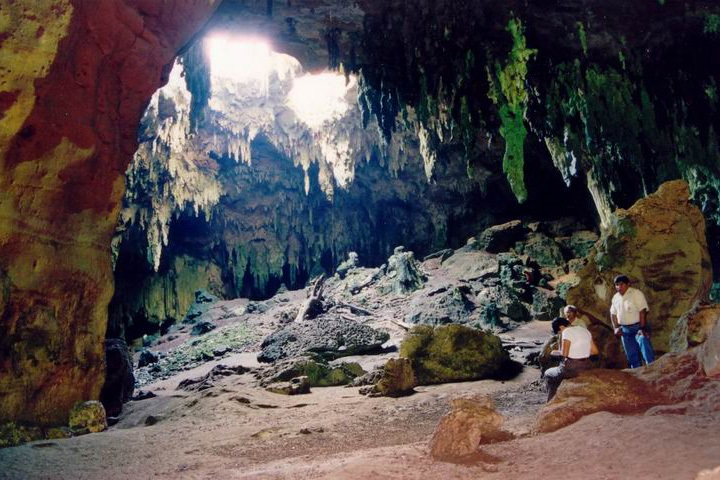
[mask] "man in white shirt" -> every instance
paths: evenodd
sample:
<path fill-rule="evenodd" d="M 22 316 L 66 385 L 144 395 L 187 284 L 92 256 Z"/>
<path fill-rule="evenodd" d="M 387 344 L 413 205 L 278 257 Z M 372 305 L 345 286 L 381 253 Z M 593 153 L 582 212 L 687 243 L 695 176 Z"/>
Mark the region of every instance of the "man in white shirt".
<path fill-rule="evenodd" d="M 641 291 L 630 286 L 630 279 L 624 275 L 618 275 L 614 280 L 617 293 L 612 297 L 610 312 L 615 335 L 621 338 L 622 343 L 630 368 L 636 368 L 641 366 L 641 355 L 646 365 L 652 363 L 655 359 L 653 348 L 650 341 L 650 332 L 647 320 L 648 305 L 644 295 Z"/>
<path fill-rule="evenodd" d="M 560 334 L 560 349 L 550 353 L 554 355 L 561 355 L 563 359 L 558 367 L 549 368 L 544 373 L 548 396 L 547 401 L 552 399 L 563 379 L 575 377 L 579 372 L 593 368 L 589 356 L 598 354 L 598 350 L 588 329 L 578 326 L 570 326 L 570 322 L 563 318 L 555 318 L 552 323 L 553 334 Z"/>

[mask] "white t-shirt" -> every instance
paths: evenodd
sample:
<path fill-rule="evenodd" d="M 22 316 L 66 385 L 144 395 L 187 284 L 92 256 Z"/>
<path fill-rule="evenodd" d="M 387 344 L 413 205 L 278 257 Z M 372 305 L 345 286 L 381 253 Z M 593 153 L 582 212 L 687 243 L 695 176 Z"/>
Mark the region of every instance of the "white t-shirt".
<path fill-rule="evenodd" d="M 649 310 L 648 304 L 644 295 L 641 291 L 630 286 L 623 296 L 619 292 L 614 295 L 612 299 L 610 313 L 617 316 L 619 325 L 632 325 L 638 323 L 640 319 L 640 312 L 643 310 Z"/>
<path fill-rule="evenodd" d="M 567 339 L 570 343 L 570 347 L 568 357 L 572 359 L 584 359 L 590 357 L 592 338 L 590 331 L 585 328 L 577 326 L 571 326 L 564 329 L 562 333 L 562 340 L 561 345 Z"/>

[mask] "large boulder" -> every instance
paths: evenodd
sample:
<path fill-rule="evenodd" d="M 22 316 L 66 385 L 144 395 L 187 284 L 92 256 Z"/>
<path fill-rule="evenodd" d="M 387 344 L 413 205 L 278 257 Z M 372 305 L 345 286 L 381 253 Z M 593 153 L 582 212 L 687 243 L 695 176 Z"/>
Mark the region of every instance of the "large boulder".
<path fill-rule="evenodd" d="M 645 294 L 650 308 L 649 319 L 652 326 L 652 343 L 657 352 L 669 352 L 672 333 L 680 317 L 698 301 L 707 298 L 711 284 L 711 264 L 706 241 L 704 218 L 699 209 L 690 203 L 688 186 L 683 180 L 664 183 L 657 192 L 639 201 L 628 210 L 619 209 L 612 215 L 610 227 L 602 232 L 596 254 L 579 274 L 580 284 L 568 291 L 567 300 L 609 323 L 609 305 L 614 292 L 613 277 L 621 273 L 628 275 L 637 287 Z"/>
<path fill-rule="evenodd" d="M 282 360 L 273 364 L 272 368 L 260 372 L 261 380 L 261 385 L 265 386 L 272 383 L 285 382 L 298 377 L 306 377 L 310 387 L 320 387 L 346 385 L 352 383 L 354 379 L 367 373 L 356 363 L 342 363 L 335 366 L 331 366 L 321 358 L 313 358 L 309 356 Z"/>
<path fill-rule="evenodd" d="M 371 387 L 359 390 L 361 394 L 366 394 L 371 397 L 387 396 L 388 397 L 399 397 L 409 395 L 414 393 L 414 387 L 417 385 L 411 360 L 404 358 L 392 358 L 386 363 L 382 369 L 378 379 Z"/>
<path fill-rule="evenodd" d="M 497 253 L 509 250 L 517 242 L 522 239 L 527 230 L 520 220 L 514 220 L 504 224 L 492 226 L 484 230 L 479 236 L 477 240 L 477 247 L 491 253 Z"/>
<path fill-rule="evenodd" d="M 607 411 L 620 414 L 636 414 L 641 413 L 653 406 L 668 402 L 661 392 L 653 389 L 646 383 L 626 371 L 597 369 L 583 372 L 573 379 L 567 379 L 562 382 L 555 397 L 541 409 L 536 420 L 535 431 L 543 433 L 552 432 L 575 422 L 584 416 L 601 411 Z"/>
<path fill-rule="evenodd" d="M 452 410 L 442 417 L 434 433 L 430 443 L 430 452 L 433 459 L 448 462 L 461 462 L 476 453 L 480 445 L 512 439 L 513 435 L 502 430 L 503 417 L 496 410 L 492 399 L 486 396 L 479 396 L 471 398 L 461 398 L 452 400 Z"/>
<path fill-rule="evenodd" d="M 416 326 L 408 332 L 400 347 L 400 356 L 409 359 L 412 363 L 418 384 L 422 385 L 474 380 L 503 376 L 510 368 L 510 359 L 508 353 L 504 350 L 500 338 L 488 331 L 476 330 L 465 326 L 453 324 L 434 328 L 426 325 Z"/>
<path fill-rule="evenodd" d="M 457 286 L 447 285 L 429 292 L 425 295 L 417 295 L 411 300 L 405 320 L 409 324 L 421 324 L 438 325 L 452 323 L 468 323 L 477 319 L 472 315 L 476 309 L 475 302 L 469 297 L 473 294 L 468 286 Z"/>
<path fill-rule="evenodd" d="M 322 315 L 310 321 L 292 323 L 266 337 L 261 346 L 262 351 L 258 356 L 258 360 L 264 362 L 273 362 L 283 358 L 297 356 L 310 352 L 317 353 L 326 358 L 333 358 L 377 351 L 389 338 L 389 334 L 340 316 L 328 315 Z"/>

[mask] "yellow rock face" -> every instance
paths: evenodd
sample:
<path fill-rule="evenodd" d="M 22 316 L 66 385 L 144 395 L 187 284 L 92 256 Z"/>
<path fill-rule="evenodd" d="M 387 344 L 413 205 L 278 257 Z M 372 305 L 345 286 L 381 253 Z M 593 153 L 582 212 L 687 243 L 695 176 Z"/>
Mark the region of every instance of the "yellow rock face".
<path fill-rule="evenodd" d="M 140 6 L 120 0 L 75 3 L 68 0 L 24 0 L 0 4 L 0 238 L 0 421 L 15 421 L 38 425 L 66 425 L 69 411 L 76 402 L 98 398 L 104 379 L 104 340 L 107 323 L 107 307 L 113 291 L 110 245 L 124 188 L 123 173 L 137 145 L 136 134 L 143 106 L 162 82 L 162 69 L 172 62 L 178 50 L 213 11 L 218 1 L 196 2 L 169 0 L 156 10 L 139 12 Z"/>
<path fill-rule="evenodd" d="M 706 241 L 704 220 L 699 209 L 690 203 L 688 186 L 684 181 L 678 180 L 664 183 L 657 192 L 639 201 L 628 210 L 619 209 L 612 216 L 609 228 L 602 233 L 599 251 L 579 274 L 582 283 L 568 292 L 568 302 L 580 306 L 605 322 L 610 323 L 609 311 L 611 299 L 615 292 L 613 281 L 615 275 L 624 274 L 629 276 L 634 286 L 645 294 L 650 308 L 649 318 L 652 328 L 652 344 L 659 353 L 668 351 L 672 334 L 680 317 L 691 308 L 696 301 L 707 298 L 711 284 L 711 264 Z"/>

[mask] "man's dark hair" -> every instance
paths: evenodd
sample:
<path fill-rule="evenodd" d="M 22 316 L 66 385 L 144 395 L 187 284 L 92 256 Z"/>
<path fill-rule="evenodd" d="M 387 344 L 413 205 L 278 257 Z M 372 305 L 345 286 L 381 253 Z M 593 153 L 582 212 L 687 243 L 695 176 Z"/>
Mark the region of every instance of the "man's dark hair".
<path fill-rule="evenodd" d="M 629 284 L 630 282 L 629 278 L 625 275 L 619 275 L 614 278 L 614 284 L 624 283 Z"/>
<path fill-rule="evenodd" d="M 551 324 L 553 333 L 558 334 L 561 326 L 567 327 L 571 324 L 570 323 L 567 319 L 559 317 L 556 317 L 552 322 Z"/>

